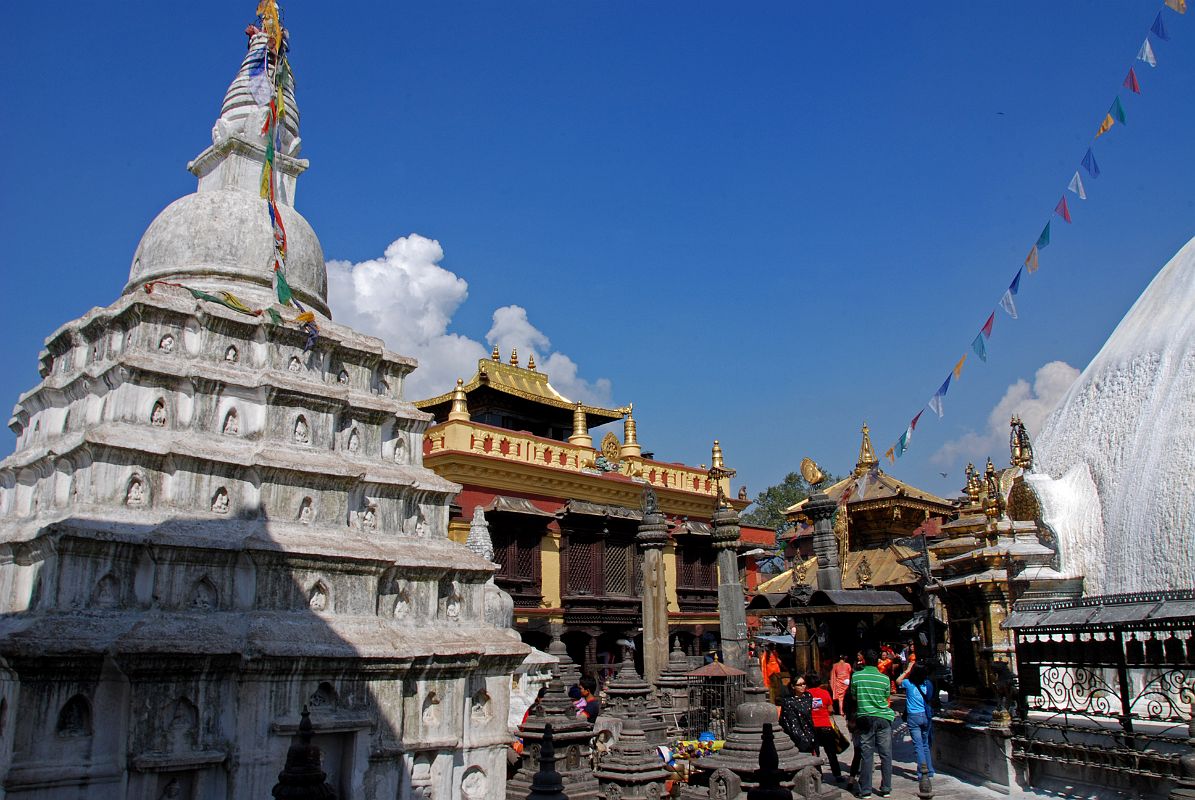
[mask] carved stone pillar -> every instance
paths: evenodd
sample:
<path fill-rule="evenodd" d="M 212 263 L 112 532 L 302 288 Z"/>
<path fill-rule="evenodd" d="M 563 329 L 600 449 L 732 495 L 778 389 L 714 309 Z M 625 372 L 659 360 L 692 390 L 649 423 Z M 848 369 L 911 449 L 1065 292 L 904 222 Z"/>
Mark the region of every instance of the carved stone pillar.
<path fill-rule="evenodd" d="M 842 588 L 841 569 L 838 558 L 838 547 L 833 528 L 832 519 L 837 506 L 825 493 L 819 492 L 809 497 L 803 512 L 813 521 L 813 546 L 818 565 L 817 586 L 819 590 L 837 590 Z"/>
<path fill-rule="evenodd" d="M 737 512 L 728 505 L 716 510 L 712 518 L 712 530 L 713 546 L 717 553 L 718 579 L 718 602 L 723 661 L 736 669 L 745 670 L 747 659 L 747 642 L 748 638 L 745 607 L 745 597 L 739 577 L 738 558 L 738 548 L 740 541 L 739 517 Z"/>
<path fill-rule="evenodd" d="M 655 684 L 668 663 L 668 614 L 666 576 L 662 551 L 668 540 L 668 525 L 663 515 L 659 511 L 654 492 L 650 487 L 645 487 L 643 498 L 643 517 L 638 527 L 636 542 L 642 556 L 642 572 L 643 578 L 642 607 L 644 676 L 648 683 Z"/>

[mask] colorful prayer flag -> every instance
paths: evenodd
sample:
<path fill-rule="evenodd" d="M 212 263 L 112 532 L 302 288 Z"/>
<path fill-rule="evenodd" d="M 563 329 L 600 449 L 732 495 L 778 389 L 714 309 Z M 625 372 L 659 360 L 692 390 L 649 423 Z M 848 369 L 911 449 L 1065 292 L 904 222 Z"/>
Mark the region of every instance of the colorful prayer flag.
<path fill-rule="evenodd" d="M 1151 45 L 1147 36 L 1137 55 L 1137 59 L 1143 61 L 1152 67 L 1156 67 L 1157 63 L 1155 55 Z"/>
<path fill-rule="evenodd" d="M 1019 292 L 1019 286 L 1022 270 L 1019 269 L 1017 274 L 1000 300 L 1001 307 L 1014 319 L 1018 318 L 1014 297 Z"/>
<path fill-rule="evenodd" d="M 1110 113 L 1105 115 L 1105 117 L 1098 128 L 1094 138 L 1097 139 L 1111 129 L 1114 124 L 1114 119 Z"/>
<path fill-rule="evenodd" d="M 283 305 L 289 305 L 292 299 L 293 295 L 291 288 L 285 278 L 284 273 L 280 270 L 275 270 L 276 286 L 276 292 L 279 303 Z"/>
<path fill-rule="evenodd" d="M 1030 250 L 1024 262 L 1025 265 L 1030 273 L 1036 272 L 1039 266 L 1039 251 L 1035 244 Z"/>
<path fill-rule="evenodd" d="M 972 348 L 980 359 L 985 362 L 987 354 L 984 336 L 982 333 L 976 336 L 971 345 Z"/>
<path fill-rule="evenodd" d="M 995 312 L 993 311 L 981 329 L 983 336 L 987 338 L 991 338 L 995 316 Z"/>
<path fill-rule="evenodd" d="M 269 80 L 267 67 L 268 51 L 265 46 L 261 46 L 250 54 L 252 61 L 248 72 L 250 93 L 256 104 L 260 107 L 268 105 L 272 90 Z"/>
<path fill-rule="evenodd" d="M 1187 9 L 1186 0 L 1165 0 L 1165 5 L 1180 14 L 1185 14 Z"/>
<path fill-rule="evenodd" d="M 944 382 L 930 399 L 928 406 L 941 418 L 944 412 L 943 399 L 948 391 L 951 380 L 949 374 Z"/>
<path fill-rule="evenodd" d="M 890 447 L 885 453 L 885 457 L 889 460 L 891 464 L 895 464 L 894 447 Z"/>
<path fill-rule="evenodd" d="M 896 455 L 899 457 L 903 455 L 907 450 L 909 441 L 911 437 L 911 430 L 906 430 L 899 439 L 896 447 L 897 451 Z"/>
<path fill-rule="evenodd" d="M 1117 96 L 1109 110 L 1109 115 L 1121 124 L 1127 124 L 1126 119 L 1125 112 L 1120 100 L 1119 96 Z"/>
<path fill-rule="evenodd" d="M 1017 319 L 1018 317 L 1016 308 L 1012 293 L 1010 291 L 1006 291 L 1000 300 L 1000 305 L 1013 319 Z"/>
<path fill-rule="evenodd" d="M 1059 216 L 1063 218 L 1068 224 L 1072 222 L 1065 196 L 1062 196 L 1054 211 Z"/>
<path fill-rule="evenodd" d="M 911 431 L 915 430 L 917 424 L 923 411 L 919 411 L 911 421 L 909 429 Z"/>
<path fill-rule="evenodd" d="M 1089 147 L 1080 164 L 1088 171 L 1092 178 L 1098 178 L 1100 171 L 1098 164 L 1095 159 L 1092 151 Z"/>
<path fill-rule="evenodd" d="M 1085 191 L 1079 172 L 1077 170 L 1068 185 L 1068 190 L 1069 190 L 1078 195 L 1081 200 L 1086 200 L 1087 198 Z"/>
<path fill-rule="evenodd" d="M 964 364 L 967 358 L 965 353 L 957 362 L 953 370 L 953 375 L 955 380 L 960 379 Z"/>
<path fill-rule="evenodd" d="M 1153 34 L 1163 41 L 1168 41 L 1170 37 L 1167 32 L 1160 11 L 1156 17 L 1154 22 L 1150 29 Z"/>
<path fill-rule="evenodd" d="M 1124 81 L 1123 86 L 1128 89 L 1137 94 L 1141 94 L 1139 83 L 1133 67 L 1130 67 L 1129 72 Z"/>
<path fill-rule="evenodd" d="M 1042 249 L 1050 244 L 1050 224 L 1048 221 L 1035 244 L 1038 250 Z"/>

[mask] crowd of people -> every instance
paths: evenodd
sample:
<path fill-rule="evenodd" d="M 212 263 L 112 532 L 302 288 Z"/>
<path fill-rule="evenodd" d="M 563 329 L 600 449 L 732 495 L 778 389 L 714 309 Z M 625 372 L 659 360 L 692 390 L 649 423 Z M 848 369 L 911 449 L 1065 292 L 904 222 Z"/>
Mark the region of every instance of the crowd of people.
<path fill-rule="evenodd" d="M 934 774 L 931 755 L 933 706 L 937 698 L 926 663 L 919 664 L 912 641 L 899 651 L 887 646 L 858 652 L 853 665 L 843 653 L 827 670 L 828 688 L 823 688 L 822 676 L 817 673 L 792 676 L 778 704 L 779 724 L 800 751 L 824 757 L 835 780 L 853 790 L 856 797 L 887 797 L 892 791 L 892 743 L 896 717 L 893 700 L 903 696 L 904 717 L 920 769 L 931 778 Z M 853 758 L 845 777 L 838 757 L 853 743 Z M 767 652 L 759 656 L 766 675 L 776 654 Z M 880 760 L 880 786 L 873 787 L 875 758 Z M 843 717 L 850 740 L 834 720 L 834 714 Z"/>

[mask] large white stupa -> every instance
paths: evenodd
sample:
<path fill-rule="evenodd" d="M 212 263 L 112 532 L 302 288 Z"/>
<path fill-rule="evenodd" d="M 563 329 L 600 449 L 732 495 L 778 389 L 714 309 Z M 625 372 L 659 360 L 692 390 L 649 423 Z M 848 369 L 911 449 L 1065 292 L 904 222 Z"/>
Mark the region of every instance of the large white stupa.
<path fill-rule="evenodd" d="M 137 248 L 123 295 L 54 331 L 40 357 L 41 382 L 19 398 L 9 424 L 17 436 L 16 452 L 0 461 L 0 797 L 38 800 L 270 798 L 306 706 L 328 783 L 340 798 L 493 798 L 504 794 L 510 676 L 528 651 L 510 632 L 486 621 L 492 561 L 447 540 L 448 505 L 460 488 L 423 467 L 422 438 L 431 418 L 403 397 L 403 383 L 416 361 L 327 318 L 325 261 L 314 231 L 293 207 L 296 181 L 307 163 L 299 159 L 298 119 L 291 82 L 280 79 L 288 108 L 275 157 L 277 210 L 290 236 L 286 267 L 292 292 L 310 318 L 274 291 L 274 231 L 259 188 L 267 155 L 262 106 L 249 89 L 265 60 L 264 33 L 251 31 L 250 52 L 228 91 L 209 146 L 191 164 L 198 190 L 172 203 L 152 222 Z"/>
<path fill-rule="evenodd" d="M 1035 446 L 1037 474 L 1029 477 L 1042 502 L 1044 519 L 1058 534 L 1063 572 L 1084 577 L 1087 595 L 1183 588 L 1195 586 L 1195 241 L 1187 243 L 1154 278 L 1042 427 Z"/>

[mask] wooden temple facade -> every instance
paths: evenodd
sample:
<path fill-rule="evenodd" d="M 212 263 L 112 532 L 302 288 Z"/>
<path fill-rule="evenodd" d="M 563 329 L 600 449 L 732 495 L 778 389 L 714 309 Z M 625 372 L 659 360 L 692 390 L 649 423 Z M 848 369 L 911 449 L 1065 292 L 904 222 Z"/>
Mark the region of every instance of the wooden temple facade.
<path fill-rule="evenodd" d="M 709 650 L 718 643 L 717 574 L 710 524 L 719 486 L 704 468 L 660 461 L 641 449 L 631 407 L 603 408 L 570 400 L 556 391 L 532 359 L 520 366 L 516 351 L 503 363 L 496 347 L 490 359 L 479 360 L 477 372 L 448 393 L 415 403 L 435 418 L 424 437 L 424 465 L 463 487 L 453 506 L 449 536 L 463 543 L 475 507 L 483 508 L 499 566 L 495 581 L 515 599 L 515 627 L 526 642 L 544 650 L 558 631 L 573 659 L 591 669 L 621 658 L 618 641 L 641 636 L 641 555 L 635 543 L 644 487 L 651 486 L 670 525 L 670 539 L 664 550 L 670 628 L 691 656 Z M 773 545 L 773 531 L 743 527 L 741 550 Z M 608 430 L 596 444 L 590 429 L 622 420 L 622 438 Z M 744 489 L 730 503 L 739 511 L 748 504 Z M 730 497 L 728 479 L 721 478 L 722 493 Z M 754 559 L 746 558 L 747 572 L 754 570 Z M 744 585 L 755 584 L 748 573 Z"/>

